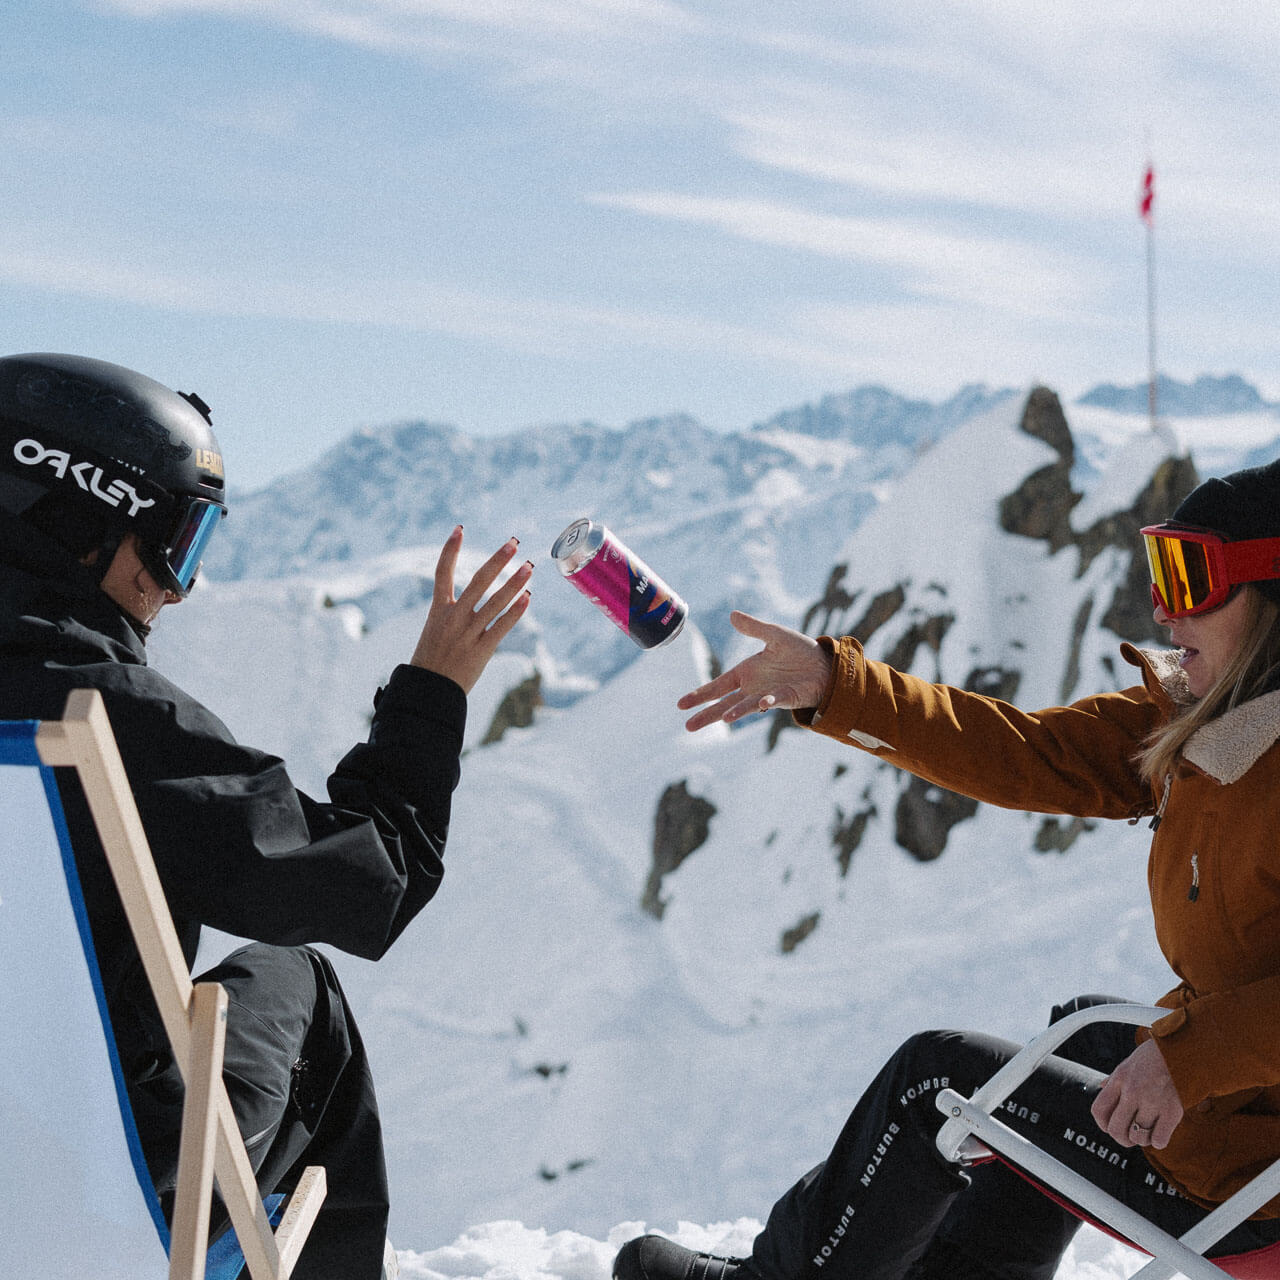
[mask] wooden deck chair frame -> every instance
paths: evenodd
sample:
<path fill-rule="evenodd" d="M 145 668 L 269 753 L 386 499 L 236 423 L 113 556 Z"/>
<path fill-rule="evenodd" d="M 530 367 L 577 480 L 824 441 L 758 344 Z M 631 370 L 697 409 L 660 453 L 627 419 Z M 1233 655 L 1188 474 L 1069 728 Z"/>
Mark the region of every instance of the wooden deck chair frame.
<path fill-rule="evenodd" d="M 1202 1253 L 1280 1194 L 1280 1159 L 1272 1164 L 1178 1239 L 1166 1232 L 1022 1136 L 993 1115 L 1046 1057 L 1083 1026 L 1102 1021 L 1147 1027 L 1169 1013 L 1165 1008 L 1112 1002 L 1072 1012 L 1035 1037 L 968 1100 L 951 1088 L 939 1091 L 936 1106 L 947 1117 L 937 1137 L 937 1147 L 946 1160 L 971 1165 L 994 1154 L 1085 1219 L 1151 1255 L 1152 1259 L 1129 1280 L 1165 1280 L 1180 1273 L 1190 1280 L 1223 1280 L 1224 1273 L 1280 1276 L 1280 1246 L 1272 1246 L 1230 1258 L 1206 1259 Z M 1093 1072 L 1099 1086 L 1106 1076 Z M 1258 1268 L 1265 1255 L 1266 1271 Z M 1238 1271 L 1231 1263 L 1245 1264 Z"/>
<path fill-rule="evenodd" d="M 192 983 L 100 693 L 79 689 L 68 696 L 62 720 L 41 722 L 36 732 L 36 750 L 44 765 L 76 769 L 186 1087 L 177 1184 L 169 1252 L 169 1280 L 204 1280 L 211 1197 L 215 1177 L 252 1280 L 288 1280 L 325 1196 L 325 1176 L 322 1168 L 308 1167 L 288 1203 L 277 1230 L 273 1232 L 221 1077 L 228 997 L 219 984 Z"/>

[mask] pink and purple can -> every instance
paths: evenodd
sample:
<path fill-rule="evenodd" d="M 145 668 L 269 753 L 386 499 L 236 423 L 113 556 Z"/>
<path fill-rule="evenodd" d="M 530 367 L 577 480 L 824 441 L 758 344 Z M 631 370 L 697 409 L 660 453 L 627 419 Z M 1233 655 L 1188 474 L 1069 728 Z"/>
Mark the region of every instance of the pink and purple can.
<path fill-rule="evenodd" d="M 644 649 L 657 648 L 679 635 L 689 612 L 686 603 L 602 524 L 585 518 L 574 521 L 555 541 L 550 552 L 562 575 Z"/>

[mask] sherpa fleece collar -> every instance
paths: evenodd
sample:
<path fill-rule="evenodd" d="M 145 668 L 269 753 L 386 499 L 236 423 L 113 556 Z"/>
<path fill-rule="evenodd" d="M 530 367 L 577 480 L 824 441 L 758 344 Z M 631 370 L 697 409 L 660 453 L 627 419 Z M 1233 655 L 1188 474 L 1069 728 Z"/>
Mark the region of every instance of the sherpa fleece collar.
<path fill-rule="evenodd" d="M 1280 691 L 1273 691 L 1239 705 L 1198 729 L 1183 746 L 1182 755 L 1187 761 L 1223 785 L 1237 782 L 1280 737 Z M 1165 693 L 1175 704 L 1185 705 L 1192 700 L 1184 670 L 1179 666 L 1179 650 L 1139 650 L 1124 646 L 1148 669 Z"/>

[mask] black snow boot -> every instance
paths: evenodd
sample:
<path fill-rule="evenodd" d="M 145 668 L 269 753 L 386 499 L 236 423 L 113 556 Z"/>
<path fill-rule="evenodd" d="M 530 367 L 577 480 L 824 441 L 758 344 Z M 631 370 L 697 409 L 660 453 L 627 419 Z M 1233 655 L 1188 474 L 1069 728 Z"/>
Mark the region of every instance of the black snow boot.
<path fill-rule="evenodd" d="M 660 1236 L 648 1235 L 627 1242 L 618 1252 L 613 1268 L 614 1280 L 754 1280 L 755 1273 L 745 1259 L 719 1256 L 688 1249 Z"/>

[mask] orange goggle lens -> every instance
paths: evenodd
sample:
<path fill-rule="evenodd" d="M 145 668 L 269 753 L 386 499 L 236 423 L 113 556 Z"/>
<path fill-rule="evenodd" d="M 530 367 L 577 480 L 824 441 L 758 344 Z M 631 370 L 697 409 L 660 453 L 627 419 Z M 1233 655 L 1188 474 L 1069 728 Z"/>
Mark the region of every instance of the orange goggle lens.
<path fill-rule="evenodd" d="M 1178 617 L 1213 607 L 1225 599 L 1230 585 L 1215 573 L 1209 544 L 1169 535 L 1145 534 L 1144 541 L 1152 582 L 1166 613 L 1171 617 Z"/>

